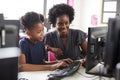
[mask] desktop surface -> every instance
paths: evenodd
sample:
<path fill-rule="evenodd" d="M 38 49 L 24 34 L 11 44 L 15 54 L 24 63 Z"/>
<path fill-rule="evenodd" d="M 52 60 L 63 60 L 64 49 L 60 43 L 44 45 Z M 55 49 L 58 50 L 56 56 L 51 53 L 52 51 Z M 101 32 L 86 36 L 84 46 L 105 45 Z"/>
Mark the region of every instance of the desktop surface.
<path fill-rule="evenodd" d="M 48 75 L 53 71 L 29 71 L 27 72 L 19 72 L 18 75 L 18 80 L 47 80 L 48 78 L 47 74 Z M 81 66 L 80 66 L 78 71 L 76 72 L 70 76 L 64 77 L 61 79 L 59 80 L 99 80 L 99 76 L 87 74 L 85 72 L 85 68 Z M 104 77 L 103 76 L 104 80 L 116 80 L 114 78 L 110 78 Z"/>

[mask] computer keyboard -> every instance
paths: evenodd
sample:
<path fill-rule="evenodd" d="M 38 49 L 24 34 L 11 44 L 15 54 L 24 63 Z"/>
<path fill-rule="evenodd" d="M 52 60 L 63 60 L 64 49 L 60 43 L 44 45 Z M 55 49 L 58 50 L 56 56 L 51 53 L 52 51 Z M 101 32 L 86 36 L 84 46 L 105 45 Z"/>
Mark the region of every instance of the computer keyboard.
<path fill-rule="evenodd" d="M 48 76 L 59 77 L 63 77 L 68 76 L 72 74 L 78 70 L 80 65 L 80 61 L 73 61 L 68 67 L 60 69 L 57 69 L 51 72 Z"/>

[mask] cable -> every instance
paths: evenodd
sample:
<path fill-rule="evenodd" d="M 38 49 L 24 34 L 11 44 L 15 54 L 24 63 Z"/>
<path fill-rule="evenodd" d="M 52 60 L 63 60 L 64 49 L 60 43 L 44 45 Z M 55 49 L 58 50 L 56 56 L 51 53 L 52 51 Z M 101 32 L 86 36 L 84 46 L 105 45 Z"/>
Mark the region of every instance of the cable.
<path fill-rule="evenodd" d="M 96 75 L 93 75 L 93 76 L 87 76 L 77 71 L 78 74 L 80 74 L 82 76 L 87 78 L 94 78 L 94 79 L 91 80 L 97 80 L 99 78 L 99 80 L 105 80 L 105 78 L 102 77 L 102 76 L 96 76 Z M 108 79 L 111 80 L 111 78 Z M 95 77 L 95 78 L 94 77 Z"/>
<path fill-rule="evenodd" d="M 95 79 L 99 80 L 97 79 L 102 80 L 106 80 L 101 76 L 99 76 L 91 80 L 97 80 Z"/>
<path fill-rule="evenodd" d="M 102 75 L 99 76 L 93 75 L 93 76 L 87 76 L 77 71 L 82 76 L 86 77 L 86 78 L 94 78 L 93 80 L 95 80 L 95 79 L 99 78 L 100 80 L 106 80 L 104 78 L 102 78 Z M 102 70 L 101 70 L 101 66 L 99 66 L 99 72 L 102 72 Z M 100 64 L 103 64 L 103 63 L 100 63 Z M 95 77 L 95 78 L 94 78 Z"/>
<path fill-rule="evenodd" d="M 96 76 L 95 75 L 91 76 L 87 76 L 77 71 L 77 73 L 84 77 L 88 78 L 92 78 Z"/>
<path fill-rule="evenodd" d="M 94 80 L 99 78 L 101 80 L 103 79 L 104 80 L 106 79 L 102 78 L 102 76 L 97 76 L 95 75 L 91 76 L 87 76 L 77 71 L 77 73 L 84 77 L 89 78 L 93 78 L 95 79 L 91 79 Z M 96 78 L 94 78 L 95 76 Z"/>

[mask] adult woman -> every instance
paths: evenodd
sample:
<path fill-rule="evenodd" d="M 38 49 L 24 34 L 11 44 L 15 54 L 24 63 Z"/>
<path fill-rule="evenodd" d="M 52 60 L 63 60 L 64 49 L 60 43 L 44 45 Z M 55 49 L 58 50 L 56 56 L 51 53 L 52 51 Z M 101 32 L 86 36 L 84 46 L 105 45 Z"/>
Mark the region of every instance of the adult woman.
<path fill-rule="evenodd" d="M 44 40 L 45 44 L 50 45 L 46 47 L 48 48 L 46 49 L 53 51 L 55 53 L 56 57 L 58 60 L 61 59 L 70 58 L 74 60 L 80 59 L 84 57 L 81 57 L 81 49 L 83 53 L 86 53 L 87 42 L 86 41 L 86 34 L 82 31 L 81 30 L 69 29 L 69 27 L 74 18 L 74 9 L 70 6 L 66 4 L 58 4 L 54 6 L 49 10 L 49 16 L 48 18 L 50 22 L 53 26 L 55 29 L 55 31 L 50 32 L 47 34 L 45 36 Z"/>

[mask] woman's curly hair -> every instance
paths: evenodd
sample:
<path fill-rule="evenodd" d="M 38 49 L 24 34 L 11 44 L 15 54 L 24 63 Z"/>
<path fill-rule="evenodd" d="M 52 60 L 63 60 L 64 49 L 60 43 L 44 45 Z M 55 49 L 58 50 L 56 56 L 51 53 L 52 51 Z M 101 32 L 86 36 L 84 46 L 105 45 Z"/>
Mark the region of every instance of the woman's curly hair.
<path fill-rule="evenodd" d="M 48 15 L 50 16 L 48 18 L 51 25 L 52 23 L 54 28 L 55 26 L 57 16 L 58 17 L 62 15 L 64 15 L 64 14 L 69 16 L 69 19 L 70 23 L 73 21 L 74 17 L 74 9 L 70 6 L 66 4 L 62 3 L 63 4 L 58 4 L 53 6 L 49 11 Z"/>

